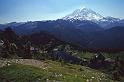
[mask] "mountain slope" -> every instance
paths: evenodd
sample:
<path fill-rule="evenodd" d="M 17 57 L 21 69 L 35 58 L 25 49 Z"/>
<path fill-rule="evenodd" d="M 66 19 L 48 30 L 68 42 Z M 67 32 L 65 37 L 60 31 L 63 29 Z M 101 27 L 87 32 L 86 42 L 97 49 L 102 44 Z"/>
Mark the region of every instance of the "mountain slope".
<path fill-rule="evenodd" d="M 26 62 L 30 64 L 29 65 L 21 64 L 14 64 L 0 68 L 0 81 L 2 82 L 6 81 L 4 82 L 11 82 L 9 81 L 18 82 L 87 82 L 92 80 L 94 82 L 112 82 L 114 81 L 110 79 L 108 75 L 99 71 L 92 69 L 88 67 L 77 65 L 68 64 L 64 63 L 64 64 L 59 62 L 47 60 L 41 62 L 41 61 L 34 60 L 30 61 L 33 63 L 31 64 L 28 62 Z M 35 68 L 32 64 L 35 63 L 36 63 L 40 65 L 42 66 L 36 67 Z M 41 65 L 42 63 L 43 65 Z"/>
<path fill-rule="evenodd" d="M 117 26 L 124 26 L 124 21 L 120 20 L 122 19 L 111 17 L 105 17 L 94 11 L 88 8 L 81 8 L 83 9 L 78 9 L 73 12 L 70 14 L 62 18 L 64 20 L 70 20 L 71 21 L 78 20 L 82 21 L 86 20 L 91 21 L 98 24 L 99 25 L 104 28 L 109 28 Z"/>
<path fill-rule="evenodd" d="M 104 30 L 102 27 L 95 23 L 91 21 L 83 20 L 84 21 L 76 20 L 72 22 L 75 24 L 76 29 L 78 29 L 84 32 L 91 32 L 100 31 Z"/>
<path fill-rule="evenodd" d="M 96 48 L 111 49 L 118 49 L 123 50 L 124 48 L 124 42 L 123 44 L 124 40 L 124 37 L 123 39 L 124 33 L 124 27 L 115 27 L 111 28 L 107 30 L 99 32 L 93 33 L 92 36 L 92 40 L 89 42 L 88 47 L 92 48 Z"/>
<path fill-rule="evenodd" d="M 105 30 L 101 29 L 100 28 L 98 25 L 92 22 L 86 21 L 81 21 L 77 20 L 72 22 L 73 21 L 63 20 L 58 20 L 54 21 L 39 21 L 26 23 L 19 26 L 13 29 L 17 32 L 15 33 L 17 33 L 21 35 L 29 35 L 33 33 L 41 32 L 42 31 L 54 36 L 58 39 L 65 42 L 80 46 L 80 47 L 85 48 L 100 49 L 104 48 L 109 49 L 107 48 L 120 49 L 124 49 L 124 43 L 123 45 L 124 39 L 123 40 L 124 31 L 124 27 L 114 27 L 110 29 Z M 93 29 L 97 27 L 97 31 L 96 29 Z M 91 26 L 95 25 L 94 26 L 94 27 Z"/>
<path fill-rule="evenodd" d="M 72 19 L 77 20 L 87 20 L 98 21 L 104 18 L 104 17 L 90 9 L 86 8 L 82 8 L 84 9 L 79 9 L 75 10 L 72 14 L 70 14 L 62 18 L 65 20 L 74 20 Z"/>

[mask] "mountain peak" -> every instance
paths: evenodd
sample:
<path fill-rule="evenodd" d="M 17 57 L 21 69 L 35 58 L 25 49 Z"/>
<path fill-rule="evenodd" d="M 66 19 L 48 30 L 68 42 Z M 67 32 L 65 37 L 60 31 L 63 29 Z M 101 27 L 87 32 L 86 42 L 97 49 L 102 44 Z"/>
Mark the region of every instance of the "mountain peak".
<path fill-rule="evenodd" d="M 71 19 L 74 20 L 72 19 L 81 20 L 90 20 L 97 21 L 103 19 L 104 17 L 92 10 L 88 8 L 84 7 L 80 9 L 77 9 L 72 13 L 62 18 L 65 20 L 69 20 Z"/>
<path fill-rule="evenodd" d="M 85 8 L 87 7 L 84 6 L 79 9 L 81 10 Z"/>

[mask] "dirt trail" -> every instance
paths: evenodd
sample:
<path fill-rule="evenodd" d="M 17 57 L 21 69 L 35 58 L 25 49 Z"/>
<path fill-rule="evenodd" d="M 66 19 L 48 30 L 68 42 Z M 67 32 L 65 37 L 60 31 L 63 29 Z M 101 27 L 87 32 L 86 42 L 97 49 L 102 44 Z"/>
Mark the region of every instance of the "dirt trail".
<path fill-rule="evenodd" d="M 0 60 L 0 67 L 2 67 L 6 65 L 11 65 L 9 64 L 14 63 L 26 65 L 30 65 L 36 67 L 45 69 L 46 67 L 47 69 L 47 64 L 41 61 L 32 59 L 2 59 L 4 60 Z"/>

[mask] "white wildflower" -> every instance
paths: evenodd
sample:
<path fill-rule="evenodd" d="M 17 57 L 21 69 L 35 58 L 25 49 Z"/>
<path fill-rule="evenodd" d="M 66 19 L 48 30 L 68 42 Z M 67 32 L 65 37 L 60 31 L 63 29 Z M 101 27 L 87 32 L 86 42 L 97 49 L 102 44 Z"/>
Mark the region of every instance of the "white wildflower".
<path fill-rule="evenodd" d="M 96 77 L 91 77 L 93 79 Z"/>
<path fill-rule="evenodd" d="M 87 79 L 86 82 L 89 82 L 91 80 Z"/>

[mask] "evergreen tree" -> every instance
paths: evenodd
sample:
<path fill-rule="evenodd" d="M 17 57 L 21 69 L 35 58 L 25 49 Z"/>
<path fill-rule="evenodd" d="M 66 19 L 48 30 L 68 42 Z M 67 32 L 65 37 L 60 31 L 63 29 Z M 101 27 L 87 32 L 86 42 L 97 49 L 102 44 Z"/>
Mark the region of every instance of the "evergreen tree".
<path fill-rule="evenodd" d="M 25 46 L 25 57 L 23 58 L 32 58 L 31 52 L 30 48 L 31 50 L 31 43 L 32 42 L 28 41 Z"/>
<path fill-rule="evenodd" d="M 17 42 L 17 36 L 13 30 L 9 27 L 5 28 L 6 29 L 2 32 L 1 36 L 2 34 L 2 39 L 4 43 L 2 48 L 3 54 L 2 52 L 2 57 L 6 58 L 10 58 L 14 56 L 18 56 L 16 55 L 17 47 L 15 43 Z"/>
<path fill-rule="evenodd" d="M 11 43 L 15 42 L 13 43 L 15 43 L 17 39 L 17 35 L 15 33 L 11 28 L 12 27 L 8 27 L 4 29 L 6 30 L 3 31 L 3 35 L 4 41 L 6 39 L 7 40 Z"/>

